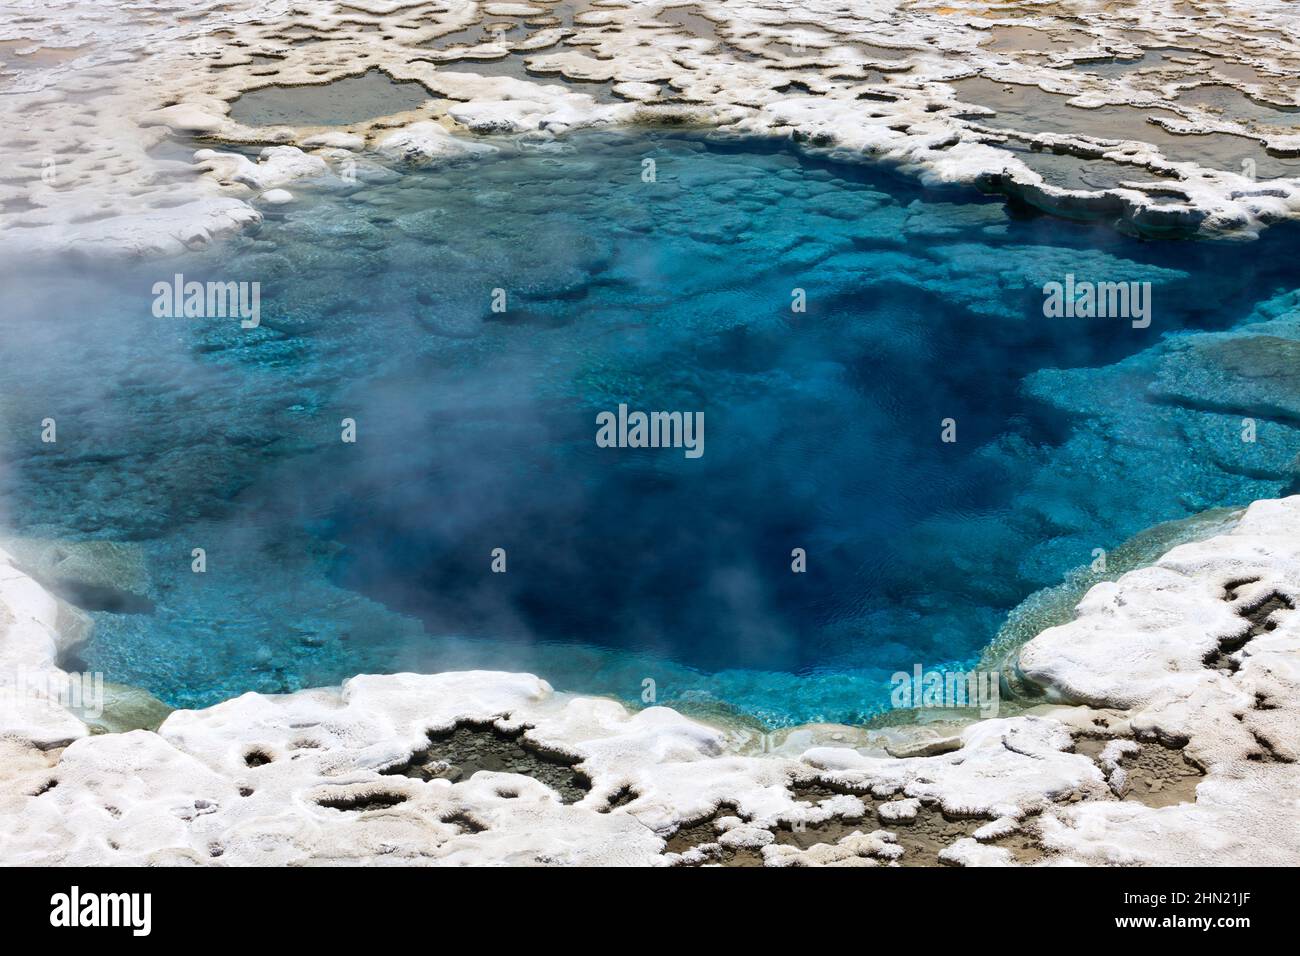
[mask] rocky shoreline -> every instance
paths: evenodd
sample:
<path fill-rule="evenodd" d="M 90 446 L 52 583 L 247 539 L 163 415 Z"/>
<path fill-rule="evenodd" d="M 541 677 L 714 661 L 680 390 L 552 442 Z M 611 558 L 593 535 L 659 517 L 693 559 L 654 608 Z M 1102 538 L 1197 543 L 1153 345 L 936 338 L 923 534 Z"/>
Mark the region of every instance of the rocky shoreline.
<path fill-rule="evenodd" d="M 660 706 L 633 713 L 617 702 L 556 693 L 538 676 L 492 672 L 358 676 L 340 686 L 274 697 L 251 693 L 204 710 L 172 712 L 157 729 L 98 734 L 58 703 L 61 677 L 60 659 L 86 637 L 84 616 L 37 584 L 5 555 L 0 570 L 0 673 L 28 675 L 27 689 L 0 697 L 0 862 L 11 864 L 249 864 L 922 865 L 1293 865 L 1299 857 L 1296 692 L 1300 674 L 1300 501 L 1300 496 L 1255 502 L 1229 532 L 1174 548 L 1158 561 L 1088 590 L 1073 621 L 1039 633 L 1019 654 L 1019 680 L 1046 701 L 1011 717 L 880 730 L 812 724 L 769 736 L 702 723 Z"/>

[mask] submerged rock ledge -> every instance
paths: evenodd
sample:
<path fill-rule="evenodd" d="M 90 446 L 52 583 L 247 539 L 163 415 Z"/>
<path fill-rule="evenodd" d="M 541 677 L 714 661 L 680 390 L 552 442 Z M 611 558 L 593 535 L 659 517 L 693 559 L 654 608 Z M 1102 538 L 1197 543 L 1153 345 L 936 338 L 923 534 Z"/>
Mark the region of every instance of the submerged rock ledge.
<path fill-rule="evenodd" d="M 78 2 L 24 5 L 27 16 L 1 28 L 0 89 L 12 110 L 14 135 L 3 148 L 9 174 L 0 184 L 0 230 L 25 250 L 68 246 L 138 254 L 179 251 L 256 224 L 261 209 L 293 201 L 288 185 L 304 181 L 351 189 L 377 172 L 367 154 L 426 162 L 483 148 L 447 133 L 507 134 L 542 143 L 577 127 L 635 124 L 694 125 L 724 137 L 772 137 L 849 162 L 880 161 L 934 184 L 962 184 L 1013 196 L 1058 215 L 1107 222 L 1144 235 L 1253 235 L 1270 222 L 1300 216 L 1300 103 L 1290 82 L 1300 60 L 1290 3 L 1226 3 L 1205 14 L 1174 0 L 1129 7 L 1007 8 L 869 0 L 736 3 L 725 0 L 541 0 L 534 4 L 305 0 L 289 7 L 273 0 L 201 0 L 182 9 L 156 1 L 109 9 Z M 261 89 L 317 87 L 374 72 L 424 91 L 426 97 L 385 93 L 356 121 L 357 101 L 338 117 L 290 109 L 237 119 L 231 105 Z M 181 146 L 194 138 L 270 149 L 258 158 Z"/>
<path fill-rule="evenodd" d="M 948 728 L 904 727 L 881 731 L 825 725 L 799 727 L 766 741 L 749 731 L 709 726 L 660 706 L 633 713 L 614 701 L 558 694 L 533 675 L 490 672 L 357 676 L 341 686 L 273 697 L 250 693 L 204 710 L 173 712 L 158 729 L 93 735 L 48 692 L 14 692 L 12 674 L 54 690 L 66 676 L 57 663 L 86 633 L 84 618 L 0 555 L 0 670 L 9 692 L 0 697 L 0 862 L 38 864 L 222 864 L 816 865 L 1295 864 L 1300 861 L 1300 704 L 1300 496 L 1251 504 L 1231 532 L 1174 548 L 1153 565 L 1091 588 L 1072 622 L 1046 630 L 1023 647 L 1020 674 L 1053 701 L 1022 714 Z"/>

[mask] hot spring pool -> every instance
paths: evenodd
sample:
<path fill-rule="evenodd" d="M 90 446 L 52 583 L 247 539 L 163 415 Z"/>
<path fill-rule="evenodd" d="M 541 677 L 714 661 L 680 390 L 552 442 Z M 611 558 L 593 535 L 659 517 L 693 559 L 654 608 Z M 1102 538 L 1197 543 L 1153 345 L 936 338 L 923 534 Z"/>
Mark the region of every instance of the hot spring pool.
<path fill-rule="evenodd" d="M 712 146 L 687 134 L 582 134 L 548 150 L 512 146 L 482 162 L 402 175 L 364 175 L 353 187 L 295 191 L 298 202 L 269 210 L 259 232 L 180 259 L 122 267 L 84 259 L 6 263 L 7 320 L 0 375 L 2 519 L 23 536 L 123 542 L 138 561 L 137 603 L 82 598 L 97 622 L 83 664 L 181 706 L 203 706 L 245 691 L 278 692 L 335 683 L 355 673 L 486 667 L 536 672 L 561 688 L 639 701 L 649 678 L 660 702 L 723 708 L 768 724 L 861 719 L 886 706 L 892 672 L 975 661 L 1019 601 L 1151 524 L 1292 489 L 1296 431 L 1285 419 L 1262 421 L 1259 443 L 1242 444 L 1231 369 L 1170 393 L 1163 337 L 1277 315 L 1293 286 L 1298 232 L 1278 226 L 1257 244 L 1141 243 L 1106 230 L 1025 214 L 967 193 L 935 194 L 878 170 L 832 166 L 761 146 Z M 619 407 L 704 413 L 705 453 L 596 447 L 596 414 Z M 1151 282 L 1154 320 L 1044 318 L 1042 285 L 1065 278 Z M 154 283 L 187 280 L 260 282 L 260 325 L 246 330 L 233 318 L 157 318 Z M 57 444 L 39 441 L 43 419 L 57 421 Z M 807 573 L 791 572 L 794 548 L 807 552 Z M 505 549 L 507 573 L 492 573 L 493 549 Z M 356 421 L 356 443 L 340 440 L 343 419 Z M 205 550 L 206 572 L 192 572 L 193 548 Z M 956 442 L 942 442 L 943 420 L 955 420 Z"/>

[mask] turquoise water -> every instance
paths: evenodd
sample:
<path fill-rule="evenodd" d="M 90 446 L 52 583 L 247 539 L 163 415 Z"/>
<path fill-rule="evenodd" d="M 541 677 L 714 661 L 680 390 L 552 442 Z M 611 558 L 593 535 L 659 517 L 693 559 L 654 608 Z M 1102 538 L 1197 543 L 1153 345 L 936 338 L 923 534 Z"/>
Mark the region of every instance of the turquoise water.
<path fill-rule="evenodd" d="M 354 673 L 486 666 L 537 672 L 561 688 L 639 700 L 648 677 L 660 701 L 724 706 L 774 725 L 814 719 L 857 720 L 885 706 L 892 672 L 975 660 L 1014 604 L 1150 524 L 1285 491 L 1294 484 L 1295 423 L 1247 389 L 1239 365 L 1203 365 L 1185 382 L 1171 344 L 1218 340 L 1196 334 L 1289 315 L 1298 233 L 1278 226 L 1257 244 L 1139 243 L 1101 226 L 1069 225 L 960 192 L 935 194 L 876 169 L 827 165 L 756 145 L 711 146 L 689 135 L 587 134 L 546 150 L 511 145 L 484 162 L 404 175 L 364 170 L 355 186 L 294 189 L 298 202 L 269 212 L 260 232 L 173 261 L 109 266 L 86 259 L 7 264 L 8 311 L 0 374 L 2 518 L 23 534 L 130 542 L 148 566 L 147 614 L 92 608 L 98 629 L 79 662 L 182 706 L 205 705 L 246 690 L 275 692 L 333 683 Z M 261 326 L 247 331 L 232 318 L 155 318 L 151 286 L 180 272 L 187 278 L 261 282 Z M 1041 286 L 1065 277 L 1152 282 L 1154 321 L 1043 318 Z M 618 408 L 704 412 L 705 451 L 597 448 L 595 415 Z M 1240 442 L 1241 414 L 1260 407 L 1259 442 Z M 40 420 L 58 421 L 58 444 L 39 443 Z M 791 549 L 807 550 L 807 573 L 791 573 Z M 357 421 L 357 442 L 340 441 L 341 419 Z M 506 549 L 507 573 L 491 573 L 494 548 Z M 944 418 L 956 419 L 957 442 L 939 440 Z M 192 573 L 191 550 L 206 550 L 207 572 Z M 793 289 L 806 291 L 807 312 L 791 312 Z M 506 312 L 492 312 L 493 289 L 506 290 Z M 656 160 L 656 182 L 642 181 L 643 159 Z"/>

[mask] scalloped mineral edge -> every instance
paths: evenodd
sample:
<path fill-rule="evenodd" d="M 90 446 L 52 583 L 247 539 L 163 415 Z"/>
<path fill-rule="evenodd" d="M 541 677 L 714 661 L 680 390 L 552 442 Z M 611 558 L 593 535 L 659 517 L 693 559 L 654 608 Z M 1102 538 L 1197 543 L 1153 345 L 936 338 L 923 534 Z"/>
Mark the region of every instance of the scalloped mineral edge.
<path fill-rule="evenodd" d="M 549 138 L 582 127 L 683 121 L 727 134 L 782 138 L 845 161 L 881 161 L 935 184 L 969 184 L 1017 196 L 1060 214 L 1117 222 L 1138 233 L 1252 236 L 1270 222 L 1300 216 L 1300 179 L 1255 180 L 1249 174 L 1172 161 L 1149 143 L 981 125 L 986 108 L 960 104 L 948 81 L 981 73 L 999 82 L 1029 84 L 1087 107 L 1132 104 L 1164 114 L 1166 131 L 1233 133 L 1246 151 L 1292 156 L 1300 152 L 1300 135 L 1184 102 L 1179 97 L 1198 77 L 1139 68 L 1112 78 L 1068 68 L 1091 60 L 1136 56 L 1144 46 L 1234 54 L 1243 77 L 1210 80 L 1260 102 L 1297 107 L 1279 91 L 1300 62 L 1291 6 L 1254 0 L 1216 5 L 1213 15 L 1192 15 L 1176 0 L 1160 0 L 1131 9 L 1077 11 L 1068 29 L 1046 15 L 992 17 L 982 4 L 898 4 L 889 0 L 768 0 L 764 3 L 579 0 L 572 27 L 543 28 L 524 40 L 507 33 L 472 44 L 452 42 L 467 27 L 523 16 L 523 5 L 380 0 L 302 0 L 291 8 L 278 0 L 195 0 L 183 22 L 161 1 L 106 10 L 85 0 L 13 0 L 27 16 L 0 31 L 19 42 L 9 64 L 65 52 L 50 65 L 21 69 L 2 91 L 11 116 L 0 195 L 0 236 L 23 251 L 69 247 L 142 255 L 197 247 L 257 224 L 259 198 L 273 205 L 295 179 L 335 179 L 351 151 L 424 161 L 474 153 L 477 144 L 451 131 Z M 343 127 L 247 128 L 230 119 L 230 103 L 241 94 L 268 85 L 318 84 L 376 69 L 424 84 L 431 96 L 418 110 Z M 1133 181 L 1097 191 L 1053 187 L 1012 153 L 989 145 L 1010 140 L 1039 149 L 1112 161 L 1177 177 L 1181 200 Z M 275 147 L 255 161 L 224 151 L 190 163 L 149 152 L 175 133 Z M 496 61 L 509 54 L 526 58 L 530 79 L 474 74 L 475 61 Z M 990 40 L 998 29 L 1033 31 L 1048 49 L 1005 49 Z M 604 103 L 563 83 L 606 82 L 629 102 Z M 665 8 L 700 12 L 693 28 L 659 18 Z M 677 103 L 662 103 L 667 82 L 677 84 Z M 534 4 L 548 15 L 566 4 Z M 805 48 L 781 50 L 800 34 Z"/>
<path fill-rule="evenodd" d="M 1023 826 L 1035 829 L 1051 864 L 1294 864 L 1300 861 L 1300 704 L 1300 613 L 1274 613 L 1272 625 L 1229 655 L 1236 668 L 1206 666 L 1205 658 L 1250 627 L 1241 613 L 1273 594 L 1300 603 L 1300 496 L 1252 503 L 1232 532 L 1172 549 L 1153 565 L 1091 588 L 1072 622 L 1044 631 L 1022 649 L 1019 668 L 1057 702 L 1018 716 L 983 720 L 959 727 L 949 749 L 931 756 L 894 757 L 886 750 L 934 739 L 935 731 L 908 726 L 881 732 L 819 724 L 793 729 L 765 752 L 751 731 L 710 726 L 661 706 L 634 712 L 611 700 L 558 694 L 538 676 L 484 671 L 353 677 L 341 686 L 272 697 L 250 693 L 203 710 L 173 712 L 158 730 L 96 735 L 47 699 L 0 695 L 0 862 L 11 864 L 513 864 L 664 865 L 701 860 L 699 850 L 665 854 L 665 836 L 722 810 L 720 844 L 760 849 L 768 865 L 881 865 L 902 853 L 893 830 L 925 806 L 987 822 L 940 851 L 940 861 L 957 865 L 1007 865 L 1012 854 L 993 842 Z M 592 789 L 573 805 L 530 776 L 482 771 L 458 783 L 385 774 L 428 746 L 428 733 L 463 721 L 493 721 L 548 750 L 578 758 Z M 0 674 L 19 668 L 58 676 L 58 654 L 85 637 L 84 617 L 49 594 L 0 554 Z M 1204 771 L 1193 801 L 1158 808 L 1114 797 L 1108 778 L 1127 742 L 1111 742 L 1096 761 L 1073 750 L 1075 738 L 1104 726 L 1109 734 L 1175 743 Z M 847 837 L 805 849 L 773 843 L 773 828 L 832 817 L 863 824 Z M 815 806 L 796 799 L 786 785 L 815 778 L 844 791 Z M 322 805 L 322 800 L 379 795 L 402 801 L 355 812 Z M 887 809 L 878 822 L 855 793 L 869 793 Z M 636 798 L 611 810 L 611 798 L 630 789 Z M 245 758 L 254 750 L 270 760 L 254 767 Z M 465 818 L 483 829 L 466 833 Z"/>

